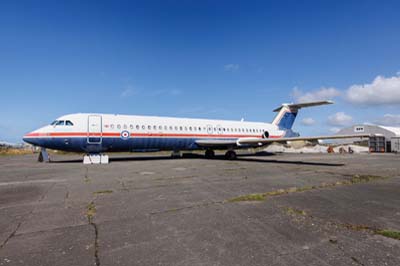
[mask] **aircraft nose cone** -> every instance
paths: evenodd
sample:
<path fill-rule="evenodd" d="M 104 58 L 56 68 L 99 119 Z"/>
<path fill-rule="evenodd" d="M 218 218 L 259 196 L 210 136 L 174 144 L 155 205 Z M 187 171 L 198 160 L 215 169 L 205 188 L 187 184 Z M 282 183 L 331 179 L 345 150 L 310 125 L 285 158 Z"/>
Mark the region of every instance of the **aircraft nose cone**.
<path fill-rule="evenodd" d="M 34 145 L 38 145 L 36 144 L 38 143 L 36 138 L 32 136 L 32 133 L 29 133 L 23 136 L 23 141 L 30 144 Z"/>

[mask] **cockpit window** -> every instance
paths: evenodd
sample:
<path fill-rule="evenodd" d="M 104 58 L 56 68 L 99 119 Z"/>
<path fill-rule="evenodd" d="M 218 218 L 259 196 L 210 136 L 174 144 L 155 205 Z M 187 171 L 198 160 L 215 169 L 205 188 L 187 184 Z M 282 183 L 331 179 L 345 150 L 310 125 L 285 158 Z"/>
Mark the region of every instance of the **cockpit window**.
<path fill-rule="evenodd" d="M 57 126 L 65 126 L 63 125 L 69 126 L 73 126 L 74 124 L 69 120 L 57 120 L 53 121 L 50 125 Z"/>

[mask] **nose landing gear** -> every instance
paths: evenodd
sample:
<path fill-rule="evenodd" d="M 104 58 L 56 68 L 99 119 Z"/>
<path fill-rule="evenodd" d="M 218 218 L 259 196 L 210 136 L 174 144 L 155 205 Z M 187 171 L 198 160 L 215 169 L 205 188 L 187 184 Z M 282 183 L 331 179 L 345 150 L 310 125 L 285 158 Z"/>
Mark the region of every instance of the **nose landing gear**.
<path fill-rule="evenodd" d="M 46 163 L 50 162 L 50 157 L 46 149 L 45 148 L 41 148 L 38 158 L 38 162 L 46 162 Z"/>

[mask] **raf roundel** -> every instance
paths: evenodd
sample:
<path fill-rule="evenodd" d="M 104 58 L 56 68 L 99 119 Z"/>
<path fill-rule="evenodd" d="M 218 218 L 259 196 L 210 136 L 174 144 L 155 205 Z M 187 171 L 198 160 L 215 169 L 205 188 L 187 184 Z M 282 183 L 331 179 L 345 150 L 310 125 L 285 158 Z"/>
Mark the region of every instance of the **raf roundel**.
<path fill-rule="evenodd" d="M 121 138 L 124 140 L 128 140 L 130 136 L 130 133 L 127 131 L 125 130 L 121 132 Z"/>

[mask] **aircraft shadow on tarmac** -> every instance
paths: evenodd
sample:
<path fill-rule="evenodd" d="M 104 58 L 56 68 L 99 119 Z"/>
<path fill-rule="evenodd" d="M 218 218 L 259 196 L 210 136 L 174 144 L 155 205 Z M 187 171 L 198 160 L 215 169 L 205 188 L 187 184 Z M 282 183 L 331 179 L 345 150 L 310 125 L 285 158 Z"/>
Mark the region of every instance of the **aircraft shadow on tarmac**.
<path fill-rule="evenodd" d="M 238 155 L 236 161 L 240 161 L 260 163 L 290 164 L 301 165 L 306 165 L 325 166 L 336 167 L 343 166 L 346 164 L 340 163 L 330 163 L 320 162 L 298 161 L 287 160 L 269 159 L 263 159 L 266 157 L 275 156 L 276 154 L 264 152 L 258 152 L 260 153 L 244 154 Z M 123 157 L 110 157 L 109 160 L 110 162 L 129 161 L 140 161 L 163 160 L 178 160 L 177 158 L 173 158 L 170 156 L 141 156 L 137 157 L 125 156 Z M 204 156 L 197 154 L 183 154 L 182 158 L 187 159 L 204 159 Z M 61 160 L 51 161 L 51 163 L 82 163 L 82 159 L 75 159 L 71 160 Z M 216 155 L 213 160 L 227 160 L 224 155 Z"/>

